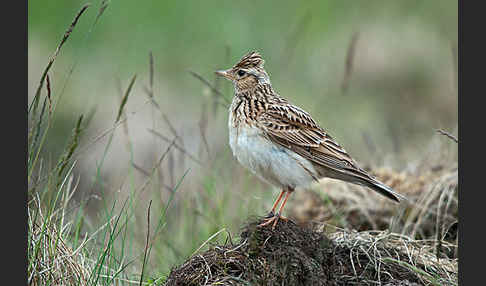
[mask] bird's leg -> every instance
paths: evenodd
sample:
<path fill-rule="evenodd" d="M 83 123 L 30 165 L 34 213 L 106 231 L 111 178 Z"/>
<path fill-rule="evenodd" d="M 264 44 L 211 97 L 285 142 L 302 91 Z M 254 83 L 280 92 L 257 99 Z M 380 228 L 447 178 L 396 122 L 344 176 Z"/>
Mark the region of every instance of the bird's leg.
<path fill-rule="evenodd" d="M 275 201 L 270 213 L 271 216 L 274 216 L 276 207 L 277 207 L 283 195 L 286 192 L 283 188 L 279 195 L 276 201 Z"/>
<path fill-rule="evenodd" d="M 283 193 L 286 193 L 285 197 L 281 205 L 277 214 L 265 219 L 263 223 L 259 224 L 260 228 L 261 227 L 271 224 L 269 223 L 273 223 L 272 226 L 272 230 L 273 230 L 278 222 L 279 218 L 285 221 L 289 220 L 287 218 L 282 216 L 281 214 L 284 207 L 291 192 L 291 190 L 283 190 L 280 194 L 273 208 L 271 213 L 273 213 L 275 209 L 282 197 Z"/>
<path fill-rule="evenodd" d="M 282 205 L 281 205 L 277 214 L 277 216 L 286 221 L 287 220 L 288 220 L 287 218 L 282 216 L 281 214 L 286 203 L 290 194 L 291 194 L 291 191 L 290 190 L 286 192 L 286 195 L 282 203 Z"/>
<path fill-rule="evenodd" d="M 275 210 L 281 200 L 284 193 L 286 193 L 286 189 L 282 189 L 276 201 L 275 201 L 270 213 L 269 214 L 267 218 L 265 218 L 263 223 L 259 224 L 260 227 L 262 227 L 274 222 L 278 221 L 278 216 L 275 215 Z"/>

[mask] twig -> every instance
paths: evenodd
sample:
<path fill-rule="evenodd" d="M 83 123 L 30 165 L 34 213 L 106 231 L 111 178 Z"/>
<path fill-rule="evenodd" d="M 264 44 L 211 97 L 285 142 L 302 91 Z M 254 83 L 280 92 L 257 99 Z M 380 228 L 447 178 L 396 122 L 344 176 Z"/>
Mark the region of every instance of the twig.
<path fill-rule="evenodd" d="M 143 86 L 144 91 L 145 91 L 149 98 L 153 106 L 157 108 L 160 112 L 160 107 L 156 100 L 155 101 L 154 94 L 153 82 L 154 76 L 154 59 L 152 51 L 150 51 L 149 54 L 149 87 Z"/>
<path fill-rule="evenodd" d="M 128 97 L 136 79 L 137 75 L 135 74 L 132 78 L 126 91 L 119 108 L 117 117 L 115 123 L 117 123 L 120 119 L 120 118 L 123 113 L 123 109 L 126 104 Z"/>
<path fill-rule="evenodd" d="M 157 103 L 158 102 L 154 100 L 156 99 L 152 97 L 153 92 L 148 88 L 145 86 L 142 87 L 144 91 L 147 95 L 149 97 L 150 101 L 154 107 L 156 107 L 159 111 L 160 109 L 160 105 Z"/>
<path fill-rule="evenodd" d="M 150 177 L 151 175 L 151 174 L 140 166 L 139 166 L 133 162 L 132 161 L 132 166 L 138 171 L 147 177 Z M 172 191 L 172 188 L 165 184 L 162 184 L 162 186 L 170 191 Z"/>
<path fill-rule="evenodd" d="M 29 108 L 29 114 L 31 110 L 33 106 L 34 107 L 34 111 L 37 107 L 41 90 L 44 82 L 47 76 L 47 74 L 53 63 L 60 51 L 60 50 L 69 37 L 71 33 L 76 25 L 80 17 L 90 5 L 91 4 L 85 4 L 81 9 L 75 17 L 68 29 L 63 36 L 60 43 L 56 49 L 54 53 L 50 58 L 48 64 L 44 70 L 43 74 L 42 74 L 40 82 L 32 102 Z"/>
<path fill-rule="evenodd" d="M 215 237 L 222 232 L 226 230 L 227 229 L 223 228 L 221 229 L 212 235 L 204 242 L 191 254 L 191 257 L 198 252 L 211 240 Z"/>
<path fill-rule="evenodd" d="M 49 101 L 49 114 L 53 113 L 52 112 L 52 108 L 51 91 L 51 86 L 49 74 L 47 74 L 46 77 L 47 82 L 46 86 L 47 92 L 47 97 Z"/>
<path fill-rule="evenodd" d="M 292 30 L 285 39 L 286 41 L 285 45 L 283 49 L 282 56 L 286 59 L 283 61 L 287 67 L 294 56 L 296 48 L 309 26 L 312 21 L 312 11 L 308 8 L 307 11 L 299 17 L 298 22 L 294 24 Z M 288 72 L 291 69 L 287 69 Z"/>
<path fill-rule="evenodd" d="M 154 69 L 154 60 L 152 51 L 150 51 L 149 54 L 149 75 L 150 93 L 150 97 L 154 98 L 153 97 L 153 87 Z"/>
<path fill-rule="evenodd" d="M 129 119 L 127 118 L 136 114 L 143 109 L 145 105 L 149 103 L 151 101 L 146 101 L 142 107 L 138 110 L 130 112 L 123 118 L 122 118 L 111 127 L 104 131 L 99 135 L 91 140 L 83 149 L 78 150 L 76 154 L 75 155 L 76 157 L 88 150 L 89 148 L 102 139 L 112 132 L 119 126 L 123 124 L 123 123 Z"/>
<path fill-rule="evenodd" d="M 353 65 L 353 61 L 355 53 L 356 48 L 356 44 L 359 36 L 359 32 L 355 32 L 352 37 L 348 47 L 345 64 L 345 71 L 341 87 L 343 94 L 347 91 L 349 84 L 351 74 Z"/>
<path fill-rule="evenodd" d="M 205 133 L 206 133 L 208 120 L 207 117 L 206 105 L 205 103 L 202 107 L 201 120 L 200 118 L 199 125 L 200 133 L 202 138 L 203 144 L 206 150 L 208 156 L 210 156 L 209 146 L 207 140 Z"/>
<path fill-rule="evenodd" d="M 169 153 L 171 149 L 174 145 L 177 138 L 174 138 L 171 142 L 171 143 L 167 148 L 158 161 L 153 167 L 149 177 L 148 177 L 144 183 L 139 189 L 139 196 L 140 194 L 150 182 L 151 181 L 151 177 L 160 166 L 168 153 L 169 155 Z"/>
<path fill-rule="evenodd" d="M 128 120 L 126 120 L 121 124 L 123 125 L 123 129 L 127 143 L 128 144 L 126 144 L 129 151 L 130 152 L 132 144 L 129 136 L 128 124 Z M 124 96 L 121 85 L 121 81 L 119 77 L 116 77 L 116 84 L 119 94 L 120 98 L 120 102 L 123 102 L 124 98 Z M 122 114 L 120 115 L 125 116 L 125 111 L 121 109 Z"/>
<path fill-rule="evenodd" d="M 151 174 L 140 166 L 139 166 L 133 162 L 132 161 L 132 166 L 141 173 L 147 177 L 150 177 L 151 175 Z"/>
<path fill-rule="evenodd" d="M 225 64 L 228 66 L 232 65 L 231 64 L 231 46 L 228 44 L 226 44 L 225 47 Z M 229 94 L 230 90 L 230 86 L 229 85 L 225 85 L 225 94 Z M 216 94 L 213 95 L 216 96 Z"/>
<path fill-rule="evenodd" d="M 164 120 L 175 137 L 179 137 L 179 136 L 176 129 L 172 123 L 170 121 L 168 117 L 165 113 L 161 112 L 162 119 Z"/>
<path fill-rule="evenodd" d="M 178 145 L 174 143 L 174 147 L 186 155 L 191 159 L 197 163 L 201 165 L 203 165 L 202 162 L 192 155 L 185 150 L 185 149 Z M 167 137 L 156 131 L 152 129 L 148 129 L 148 131 L 165 141 L 167 142 L 171 142 L 170 141 Z"/>
<path fill-rule="evenodd" d="M 455 93 L 457 90 L 457 74 L 458 70 L 457 63 L 457 50 L 456 46 L 452 41 L 450 44 L 451 48 L 452 64 L 453 65 L 452 76 L 454 78 L 450 79 L 452 80 L 453 90 Z"/>
<path fill-rule="evenodd" d="M 207 80 L 203 77 L 197 73 L 193 71 L 189 70 L 189 73 L 202 82 L 207 86 L 215 93 L 221 97 L 225 102 L 226 103 L 224 103 L 217 101 L 220 105 L 221 104 L 227 108 L 229 107 L 230 101 L 217 89 Z"/>
<path fill-rule="evenodd" d="M 95 21 L 93 25 L 93 26 L 96 25 L 96 24 L 101 16 L 104 12 L 108 6 L 109 2 L 109 0 L 103 0 L 100 5 L 100 10 L 99 8 L 98 13 L 95 19 Z"/>
<path fill-rule="evenodd" d="M 147 213 L 147 229 L 146 242 L 144 251 L 144 255 L 141 273 L 139 284 L 141 286 L 142 284 L 144 271 L 146 260 L 147 253 L 148 247 L 149 238 L 150 232 L 150 210 L 152 202 L 152 200 L 150 200 Z"/>
<path fill-rule="evenodd" d="M 458 139 L 456 137 L 449 133 L 441 129 L 436 129 L 436 130 L 439 134 L 444 135 L 451 139 L 457 143 L 458 143 Z"/>

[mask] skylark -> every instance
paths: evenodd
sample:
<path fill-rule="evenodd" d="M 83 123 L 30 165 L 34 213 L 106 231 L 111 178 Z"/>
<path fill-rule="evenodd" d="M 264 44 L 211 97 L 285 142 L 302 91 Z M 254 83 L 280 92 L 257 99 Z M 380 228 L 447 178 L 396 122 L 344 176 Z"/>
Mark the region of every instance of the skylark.
<path fill-rule="evenodd" d="M 271 209 L 270 216 L 259 226 L 264 226 L 273 222 L 273 229 L 280 219 L 287 219 L 281 216 L 284 207 L 290 194 L 298 187 L 304 187 L 325 177 L 336 179 L 368 187 L 392 200 L 399 202 L 401 196 L 363 170 L 333 138 L 304 110 L 294 105 L 274 91 L 269 76 L 264 68 L 264 61 L 259 53 L 253 51 L 242 57 L 239 62 L 229 69 L 215 72 L 219 75 L 233 82 L 235 92 L 229 111 L 229 143 L 233 154 L 241 164 L 250 170 L 262 180 L 281 188 L 281 192 Z M 274 212 L 285 193 L 284 199 L 277 213 Z"/>

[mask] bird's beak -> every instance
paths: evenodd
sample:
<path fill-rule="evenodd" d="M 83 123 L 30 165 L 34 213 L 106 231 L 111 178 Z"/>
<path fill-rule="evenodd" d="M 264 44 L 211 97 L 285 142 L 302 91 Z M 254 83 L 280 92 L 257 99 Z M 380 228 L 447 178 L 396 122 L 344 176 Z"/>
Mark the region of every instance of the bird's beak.
<path fill-rule="evenodd" d="M 214 72 L 219 76 L 221 76 L 227 79 L 232 80 L 232 78 L 230 74 L 229 70 L 219 70 Z"/>

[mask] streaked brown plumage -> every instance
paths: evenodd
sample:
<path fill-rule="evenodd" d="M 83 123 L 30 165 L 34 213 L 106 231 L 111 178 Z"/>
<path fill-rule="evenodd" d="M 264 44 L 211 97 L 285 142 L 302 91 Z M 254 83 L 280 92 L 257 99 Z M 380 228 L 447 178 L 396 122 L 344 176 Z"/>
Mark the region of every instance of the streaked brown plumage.
<path fill-rule="evenodd" d="M 290 193 L 297 187 L 304 187 L 313 182 L 325 177 L 337 179 L 368 187 L 397 202 L 401 196 L 374 178 L 361 168 L 337 142 L 323 129 L 312 118 L 306 111 L 292 104 L 273 90 L 269 77 L 263 67 L 264 61 L 258 52 L 250 52 L 231 68 L 215 73 L 232 81 L 235 89 L 235 94 L 229 112 L 230 147 L 238 161 L 263 180 L 282 188 L 281 192 L 272 209 L 272 215 L 285 192 L 286 196 L 277 214 L 267 219 L 266 225 L 272 222 L 274 228 L 281 215 L 282 210 Z"/>

